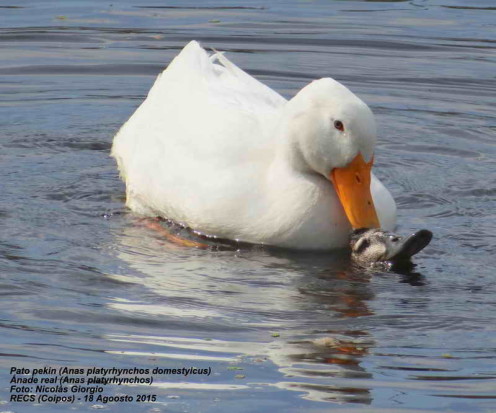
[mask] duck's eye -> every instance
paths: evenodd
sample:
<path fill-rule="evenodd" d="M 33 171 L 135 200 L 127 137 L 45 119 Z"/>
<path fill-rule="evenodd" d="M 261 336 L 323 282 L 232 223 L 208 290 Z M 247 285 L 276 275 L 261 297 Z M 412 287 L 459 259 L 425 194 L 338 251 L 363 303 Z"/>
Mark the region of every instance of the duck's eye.
<path fill-rule="evenodd" d="M 342 132 L 343 130 L 344 132 L 344 125 L 342 121 L 338 120 L 334 121 L 334 127 L 338 130 Z"/>
<path fill-rule="evenodd" d="M 397 242 L 401 239 L 399 237 L 391 235 L 390 237 L 389 237 L 392 242 Z"/>

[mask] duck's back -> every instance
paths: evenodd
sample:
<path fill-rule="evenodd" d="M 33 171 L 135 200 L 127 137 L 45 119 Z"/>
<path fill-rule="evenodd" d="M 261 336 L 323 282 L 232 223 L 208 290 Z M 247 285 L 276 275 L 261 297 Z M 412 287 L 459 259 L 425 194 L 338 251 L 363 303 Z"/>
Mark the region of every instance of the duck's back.
<path fill-rule="evenodd" d="M 244 197 L 253 197 L 274 154 L 275 144 L 274 128 L 285 99 L 237 67 L 220 54 L 209 57 L 196 41 L 188 44 L 157 79 L 145 100 L 115 137 L 112 152 L 117 161 L 121 175 L 126 182 L 128 206 L 141 214 L 157 214 L 196 226 L 209 227 L 209 222 L 220 219 L 214 214 L 228 214 L 242 206 Z"/>

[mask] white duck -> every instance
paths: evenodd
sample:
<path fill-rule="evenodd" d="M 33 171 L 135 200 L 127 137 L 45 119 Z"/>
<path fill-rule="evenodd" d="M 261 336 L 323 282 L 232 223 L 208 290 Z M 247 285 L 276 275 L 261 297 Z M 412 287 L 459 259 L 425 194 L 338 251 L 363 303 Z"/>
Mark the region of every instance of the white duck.
<path fill-rule="evenodd" d="M 371 172 L 376 136 L 375 120 L 369 107 L 344 86 L 329 77 L 313 81 L 289 101 L 236 66 L 219 52 L 210 57 L 197 41 L 191 41 L 157 78 L 146 99 L 115 136 L 112 151 L 126 185 L 127 206 L 138 214 L 168 218 L 206 234 L 249 242 L 301 249 L 329 249 L 347 246 L 350 228 L 375 227 L 393 230 L 396 220 L 396 206 L 391 194 Z"/>

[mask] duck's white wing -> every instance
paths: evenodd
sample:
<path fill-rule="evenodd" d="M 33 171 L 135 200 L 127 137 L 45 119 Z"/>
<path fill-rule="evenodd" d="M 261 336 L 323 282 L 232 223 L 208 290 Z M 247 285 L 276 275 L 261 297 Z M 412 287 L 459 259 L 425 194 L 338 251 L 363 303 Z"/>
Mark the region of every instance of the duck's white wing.
<path fill-rule="evenodd" d="M 208 220 L 219 220 L 211 214 L 231 214 L 243 201 L 243 197 L 253 197 L 253 192 L 259 187 L 275 150 L 273 130 L 281 108 L 286 102 L 284 98 L 240 69 L 219 53 L 209 57 L 196 41 L 191 41 L 158 78 L 149 93 L 148 97 L 116 135 L 112 150 L 127 188 L 128 205 L 136 211 L 147 214 L 156 213 L 202 228 L 208 227 Z M 245 200 L 253 205 L 253 198 Z"/>

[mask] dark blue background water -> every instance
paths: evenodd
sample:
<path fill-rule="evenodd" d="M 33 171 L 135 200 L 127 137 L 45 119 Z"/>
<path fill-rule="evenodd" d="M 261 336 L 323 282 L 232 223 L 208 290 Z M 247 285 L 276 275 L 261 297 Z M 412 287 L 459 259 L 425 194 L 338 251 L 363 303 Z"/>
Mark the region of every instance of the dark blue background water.
<path fill-rule="evenodd" d="M 0 410 L 12 412 L 92 411 L 157 412 L 429 412 L 493 412 L 496 408 L 496 328 L 495 299 L 496 203 L 495 120 L 496 6 L 493 0 L 339 1 L 113 1 L 0 1 L 0 255 Z M 399 205 L 399 233 L 428 228 L 436 235 L 431 245 L 417 257 L 417 274 L 369 273 L 352 268 L 346 257 L 329 254 L 301 254 L 260 250 L 216 252 L 173 248 L 124 209 L 124 189 L 109 153 L 113 135 L 145 97 L 156 76 L 190 39 L 197 39 L 206 47 L 227 51 L 233 61 L 289 98 L 314 77 L 332 76 L 347 85 L 374 109 L 380 130 L 375 172 L 391 190 Z M 155 376 L 154 386 L 106 386 L 105 394 L 158 394 L 158 403 L 56 405 L 9 402 L 10 366 L 27 367 L 212 367 L 211 377 Z"/>

